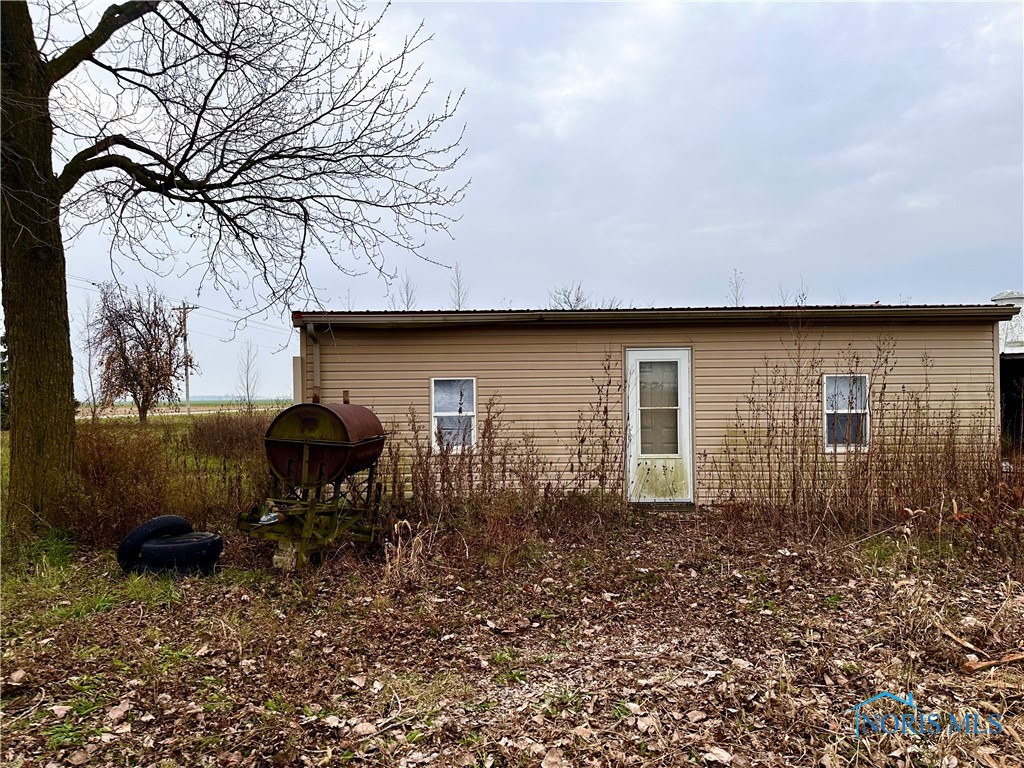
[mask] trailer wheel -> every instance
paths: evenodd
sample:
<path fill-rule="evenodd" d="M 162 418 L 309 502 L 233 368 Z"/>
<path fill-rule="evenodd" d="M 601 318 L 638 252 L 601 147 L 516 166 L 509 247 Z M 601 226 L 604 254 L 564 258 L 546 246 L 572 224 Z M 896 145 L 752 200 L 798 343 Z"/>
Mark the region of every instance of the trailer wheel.
<path fill-rule="evenodd" d="M 141 546 L 140 561 L 149 570 L 160 569 L 177 571 L 181 573 L 198 571 L 205 574 L 211 574 L 223 550 L 223 540 L 219 535 L 211 532 L 192 532 L 179 535 L 152 539 Z"/>
<path fill-rule="evenodd" d="M 139 571 L 140 555 L 143 545 L 154 538 L 191 533 L 193 529 L 191 524 L 185 519 L 176 515 L 164 515 L 152 519 L 140 525 L 133 530 L 121 541 L 116 554 L 118 563 L 125 572 Z"/>

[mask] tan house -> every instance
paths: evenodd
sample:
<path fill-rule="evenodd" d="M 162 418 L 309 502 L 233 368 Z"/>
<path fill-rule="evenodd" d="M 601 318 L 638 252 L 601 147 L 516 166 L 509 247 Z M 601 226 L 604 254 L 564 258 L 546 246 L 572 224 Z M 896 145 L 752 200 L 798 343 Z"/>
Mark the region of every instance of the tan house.
<path fill-rule="evenodd" d="M 786 425 L 800 421 L 802 433 L 788 432 L 787 445 L 797 438 L 823 456 L 841 457 L 851 451 L 865 451 L 884 438 L 896 401 L 960 414 L 972 427 L 975 440 L 996 440 L 999 416 L 999 323 L 1019 312 L 1017 307 L 990 304 L 945 306 L 831 306 L 509 311 L 295 312 L 292 324 L 302 331 L 300 357 L 296 359 L 296 400 L 341 402 L 346 390 L 351 401 L 371 408 L 398 432 L 408 429 L 410 408 L 429 426 L 435 440 L 450 440 L 456 448 L 475 442 L 485 405 L 496 397 L 508 419 L 534 435 L 537 449 L 555 465 L 571 460 L 576 433 L 598 397 L 610 404 L 607 420 L 621 431 L 625 486 L 632 501 L 692 502 L 700 482 L 699 466 L 728 461 L 732 444 L 745 440 L 747 451 L 784 452 L 771 435 L 771 417 Z"/>

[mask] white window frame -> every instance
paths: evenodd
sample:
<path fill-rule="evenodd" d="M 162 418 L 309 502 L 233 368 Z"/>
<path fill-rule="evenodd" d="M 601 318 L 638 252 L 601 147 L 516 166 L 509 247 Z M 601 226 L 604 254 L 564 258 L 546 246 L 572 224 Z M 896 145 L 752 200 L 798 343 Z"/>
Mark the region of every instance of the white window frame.
<path fill-rule="evenodd" d="M 822 422 L 822 432 L 825 451 L 829 453 L 845 453 L 851 450 L 856 451 L 864 450 L 869 447 L 871 430 L 870 405 L 871 397 L 870 378 L 868 374 L 852 372 L 845 373 L 830 373 L 822 375 L 822 401 L 823 405 Z M 865 402 L 863 410 L 850 408 L 850 403 L 846 402 L 846 407 L 830 409 L 828 402 L 828 388 L 827 384 L 829 378 L 863 379 L 865 383 Z M 864 439 L 862 443 L 850 443 L 834 444 L 829 442 L 828 435 L 828 417 L 835 414 L 864 414 Z"/>
<path fill-rule="evenodd" d="M 453 452 L 462 452 L 468 447 L 475 447 L 477 430 L 477 406 L 478 388 L 476 376 L 445 376 L 443 377 L 431 377 L 430 382 L 430 394 L 431 416 L 430 420 L 431 444 L 435 450 L 441 450 L 441 446 L 438 442 L 436 419 L 442 416 L 472 416 L 472 426 L 470 432 L 470 441 L 469 446 L 453 445 L 451 448 Z M 435 410 L 435 384 L 439 381 L 467 381 L 473 381 L 473 401 L 471 405 L 472 410 L 467 412 L 464 405 L 462 412 L 439 412 Z"/>

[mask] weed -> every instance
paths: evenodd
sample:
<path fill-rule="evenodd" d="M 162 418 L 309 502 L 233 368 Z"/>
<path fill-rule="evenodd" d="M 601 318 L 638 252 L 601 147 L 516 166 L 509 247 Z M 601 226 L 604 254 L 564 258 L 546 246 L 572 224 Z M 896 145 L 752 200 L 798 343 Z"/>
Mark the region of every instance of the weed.
<path fill-rule="evenodd" d="M 277 693 L 264 703 L 264 708 L 270 711 L 282 714 L 289 714 L 294 711 L 294 707 L 286 700 L 282 694 Z"/>
<path fill-rule="evenodd" d="M 172 577 L 133 574 L 127 577 L 123 584 L 122 589 L 126 598 L 130 600 L 140 602 L 150 607 L 157 607 L 168 608 L 177 603 L 181 602 L 183 595 Z"/>
<path fill-rule="evenodd" d="M 47 745 L 49 749 L 54 750 L 82 745 L 90 734 L 85 728 L 68 721 L 63 721 L 44 731 L 47 738 Z"/>
<path fill-rule="evenodd" d="M 545 697 L 541 705 L 541 713 L 552 717 L 565 712 L 577 714 L 582 711 L 585 701 L 584 695 L 579 691 L 566 685 L 562 687 Z"/>
<path fill-rule="evenodd" d="M 69 620 L 85 618 L 93 614 L 106 612 L 112 609 L 116 603 L 116 596 L 105 589 L 95 593 L 87 593 L 78 597 L 68 605 L 59 605 L 53 609 L 54 616 L 62 620 Z"/>
<path fill-rule="evenodd" d="M 72 556 L 75 550 L 75 540 L 74 535 L 71 531 L 64 529 L 51 529 L 41 538 L 27 543 L 25 549 L 26 560 L 35 566 L 36 570 L 40 568 L 63 569 L 70 566 Z"/>
<path fill-rule="evenodd" d="M 630 716 L 633 714 L 633 706 L 631 706 L 631 702 L 624 700 L 618 700 L 613 706 L 612 711 L 612 715 L 615 720 L 620 720 Z"/>
<path fill-rule="evenodd" d="M 174 668 L 182 665 L 193 658 L 195 653 L 195 647 L 191 644 L 181 648 L 174 648 L 164 645 L 160 646 L 157 650 L 157 656 L 160 672 L 165 673 Z"/>
<path fill-rule="evenodd" d="M 839 666 L 840 671 L 845 675 L 849 677 L 853 677 L 861 674 L 862 670 L 858 665 L 852 662 L 842 662 Z"/>
<path fill-rule="evenodd" d="M 104 683 L 104 679 L 100 676 L 88 675 L 68 679 L 68 685 L 75 691 L 81 693 L 90 693 L 101 687 Z"/>
<path fill-rule="evenodd" d="M 493 655 L 492 660 L 496 665 L 506 666 L 511 664 L 519 658 L 519 654 L 518 650 L 510 646 L 506 646 L 498 651 Z"/>

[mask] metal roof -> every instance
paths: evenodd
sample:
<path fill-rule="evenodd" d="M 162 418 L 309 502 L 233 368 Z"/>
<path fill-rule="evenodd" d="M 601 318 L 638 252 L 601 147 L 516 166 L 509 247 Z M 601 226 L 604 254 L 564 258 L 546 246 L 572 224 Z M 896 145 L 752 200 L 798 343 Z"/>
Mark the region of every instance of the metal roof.
<path fill-rule="evenodd" d="M 1007 304 L 948 305 L 825 305 L 734 307 L 681 307 L 604 309 L 470 310 L 357 311 L 343 312 L 321 311 L 296 311 L 291 314 L 294 327 L 309 325 L 370 328 L 461 327 L 514 324 L 591 325 L 691 325 L 789 323 L 799 322 L 884 323 L 892 324 L 956 322 L 992 322 L 1008 320 L 1020 311 L 1020 307 Z"/>

